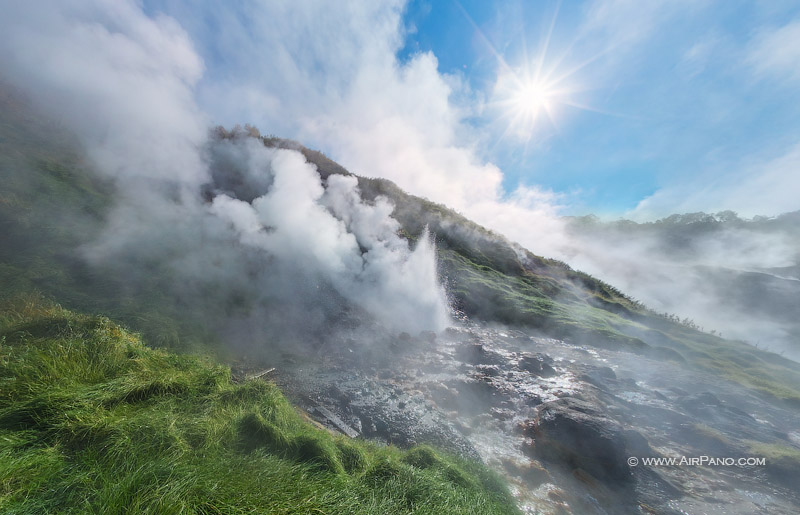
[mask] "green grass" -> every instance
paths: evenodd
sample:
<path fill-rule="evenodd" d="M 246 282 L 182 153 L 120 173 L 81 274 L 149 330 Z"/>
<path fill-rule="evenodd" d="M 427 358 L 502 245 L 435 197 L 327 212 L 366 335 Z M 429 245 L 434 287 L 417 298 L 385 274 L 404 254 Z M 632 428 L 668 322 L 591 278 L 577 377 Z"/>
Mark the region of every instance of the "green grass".
<path fill-rule="evenodd" d="M 748 454 L 755 457 L 764 457 L 768 463 L 775 464 L 783 464 L 787 466 L 791 465 L 797 472 L 800 472 L 800 449 L 781 444 L 771 444 L 754 441 L 746 441 Z"/>
<path fill-rule="evenodd" d="M 30 297 L 0 311 L 0 513 L 117 513 L 516 513 L 516 508 L 504 485 L 485 467 L 422 447 L 406 451 L 336 436 L 316 427 L 294 409 L 275 386 L 259 380 L 233 384 L 229 369 L 202 358 L 146 348 L 138 336 L 102 317 L 82 316 Z"/>
<path fill-rule="evenodd" d="M 221 294 L 217 284 L 180 281 L 168 262 L 126 268 L 101 265 L 89 266 L 80 255 L 80 249 L 95 239 L 114 200 L 113 186 L 98 178 L 74 141 L 53 122 L 4 92 L 0 84 L 0 174 L 3 178 L 0 201 L 0 300 L 38 290 L 74 310 L 101 314 L 142 333 L 148 344 L 180 352 L 197 351 L 222 353 L 231 346 L 224 331 L 231 318 L 250 315 L 251 301 Z M 436 236 L 441 271 L 455 303 L 473 318 L 531 328 L 574 343 L 628 351 L 662 359 L 675 360 L 741 384 L 778 399 L 800 405 L 800 368 L 797 364 L 746 345 L 710 335 L 655 314 L 611 286 L 558 262 L 530 254 L 446 207 L 405 193 L 391 181 L 358 177 L 360 189 L 368 200 L 384 194 L 397 205 L 393 216 L 401 223 L 403 235 L 413 241 L 427 226 Z M 299 147 L 326 174 L 348 172 L 319 152 Z M 295 148 L 296 144 L 276 138 L 266 138 L 266 144 Z M 182 291 L 190 303 L 176 302 L 176 291 Z"/>
<path fill-rule="evenodd" d="M 796 486 L 800 480 L 800 449 L 779 443 L 772 444 L 752 441 L 745 441 L 747 456 L 761 458 L 765 458 L 766 462 L 765 471 L 776 480 L 785 484 L 791 488 L 796 489 Z"/>

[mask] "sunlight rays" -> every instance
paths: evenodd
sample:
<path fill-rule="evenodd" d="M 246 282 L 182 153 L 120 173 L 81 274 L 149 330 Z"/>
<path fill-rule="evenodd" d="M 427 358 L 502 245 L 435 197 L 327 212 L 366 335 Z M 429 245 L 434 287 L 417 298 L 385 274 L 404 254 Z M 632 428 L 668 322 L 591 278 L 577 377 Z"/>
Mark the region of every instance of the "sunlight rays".
<path fill-rule="evenodd" d="M 558 119 L 563 117 L 567 109 L 602 113 L 576 98 L 589 88 L 579 83 L 580 72 L 612 50 L 608 47 L 584 59 L 569 59 L 577 40 L 574 40 L 562 50 L 554 52 L 554 35 L 561 5 L 557 3 L 533 57 L 529 56 L 528 43 L 523 36 L 520 41 L 522 57 L 519 65 L 512 67 L 486 34 L 475 22 L 459 2 L 453 1 L 497 61 L 498 66 L 497 75 L 486 106 L 494 114 L 492 124 L 505 125 L 496 132 L 500 135 L 494 146 L 500 145 L 507 137 L 524 142 L 526 151 L 529 143 L 540 143 L 559 134 Z"/>

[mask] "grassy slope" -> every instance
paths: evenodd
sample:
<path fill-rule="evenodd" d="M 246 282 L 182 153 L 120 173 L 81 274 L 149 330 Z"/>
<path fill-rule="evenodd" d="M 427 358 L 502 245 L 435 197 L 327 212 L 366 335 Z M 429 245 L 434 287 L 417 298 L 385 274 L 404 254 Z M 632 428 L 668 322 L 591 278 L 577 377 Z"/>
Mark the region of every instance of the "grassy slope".
<path fill-rule="evenodd" d="M 469 315 L 491 321 L 530 327 L 573 341 L 686 362 L 720 374 L 774 396 L 800 403 L 800 366 L 769 353 L 697 331 L 650 312 L 612 287 L 561 263 L 533 255 L 443 206 L 407 194 L 388 180 L 359 178 L 360 187 L 367 199 L 386 194 L 396 205 L 395 215 L 409 239 L 415 239 L 427 226 L 436 234 L 441 266 L 454 302 Z M 0 224 L 3 241 L 0 250 L 0 296 L 38 289 L 73 309 L 106 315 L 143 333 L 147 342 L 174 349 L 191 348 L 214 340 L 214 317 L 206 313 L 186 313 L 166 293 L 170 272 L 156 269 L 138 282 L 135 294 L 126 289 L 123 280 L 88 268 L 76 255 L 76 249 L 94 236 L 110 203 L 111 187 L 95 179 L 70 140 L 9 96 L 3 97 L 0 87 L 0 168 L 5 186 L 0 191 Z M 285 140 L 266 138 L 264 143 L 298 149 L 320 168 L 322 175 L 348 172 L 322 154 Z M 36 198 L 25 197 L 25 192 L 36 191 Z"/>
<path fill-rule="evenodd" d="M 101 230 L 113 199 L 113 184 L 94 173 L 77 142 L 43 116 L 34 112 L 16 96 L 10 94 L 0 84 L 0 257 L 0 300 L 26 292 L 39 291 L 67 306 L 85 312 L 103 314 L 141 331 L 149 343 L 174 349 L 196 348 L 211 340 L 214 334 L 203 325 L 206 318 L 182 312 L 170 296 L 166 295 L 170 278 L 163 270 L 153 270 L 150 274 L 137 278 L 135 292 L 127 284 L 130 278 L 117 276 L 98 267 L 90 268 L 80 256 L 81 246 L 91 242 Z"/>
<path fill-rule="evenodd" d="M 399 511 L 484 513 L 514 511 L 505 493 L 483 469 L 420 449 L 408 453 L 340 440 L 315 429 L 291 408 L 275 388 L 263 383 L 231 384 L 227 370 L 198 359 L 146 349 L 139 339 L 105 319 L 79 316 L 59 308 L 32 305 L 0 314 L 0 511 L 35 513 L 45 511 L 120 511 L 124 508 L 155 512 L 386 512 Z M 426 225 L 436 234 L 442 268 L 452 296 L 461 309 L 478 318 L 530 327 L 582 342 L 681 360 L 783 399 L 800 402 L 800 367 L 772 354 L 706 334 L 654 315 L 610 286 L 557 262 L 534 256 L 442 206 L 406 194 L 387 180 L 358 178 L 365 196 L 388 195 L 397 205 L 396 215 L 409 239 L 416 239 Z M 122 281 L 86 267 L 75 252 L 99 230 L 110 203 L 112 187 L 96 179 L 69 139 L 0 90 L 0 304 L 25 292 L 41 291 L 72 308 L 109 316 L 142 331 L 147 342 L 180 350 L 211 339 L 214 331 L 202 325 L 203 316 L 182 312 L 164 292 L 165 277 L 156 273 L 132 295 Z M 325 173 L 348 173 L 321 154 L 293 144 Z"/>
<path fill-rule="evenodd" d="M 517 510 L 501 482 L 481 466 L 441 455 L 423 446 L 407 452 L 335 436 L 314 426 L 291 407 L 275 386 L 260 381 L 232 384 L 229 369 L 196 358 L 146 348 L 138 337 L 102 317 L 81 316 L 52 305 L 27 302 L 0 312 L 0 510 L 4 513 L 83 512 L 212 513 L 512 513 Z"/>
<path fill-rule="evenodd" d="M 611 286 L 584 273 L 570 269 L 566 264 L 534 255 L 441 205 L 407 194 L 390 181 L 381 179 L 359 178 L 360 187 L 367 198 L 385 194 L 397 205 L 394 215 L 401 223 L 408 237 L 413 240 L 427 227 L 436 234 L 441 267 L 453 300 L 469 315 L 486 320 L 538 329 L 548 334 L 583 344 L 628 351 L 657 358 L 679 361 L 753 388 L 772 397 L 800 406 L 800 364 L 740 342 L 727 340 L 679 323 L 649 310 Z M 299 147 L 312 162 L 320 161 L 320 170 L 331 170 L 330 160 L 313 151 Z"/>

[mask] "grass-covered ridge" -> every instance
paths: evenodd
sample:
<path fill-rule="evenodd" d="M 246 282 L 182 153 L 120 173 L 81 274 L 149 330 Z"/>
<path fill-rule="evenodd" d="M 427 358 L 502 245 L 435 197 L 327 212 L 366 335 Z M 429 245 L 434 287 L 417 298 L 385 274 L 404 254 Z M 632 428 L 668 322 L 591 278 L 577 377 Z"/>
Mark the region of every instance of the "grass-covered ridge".
<path fill-rule="evenodd" d="M 131 267 L 102 263 L 89 264 L 80 250 L 97 239 L 113 209 L 116 191 L 112 185 L 93 169 L 77 143 L 44 116 L 5 92 L 0 85 L 0 206 L 0 299 L 37 290 L 77 311 L 102 314 L 142 333 L 149 344 L 177 351 L 202 349 L 223 354 L 232 342 L 226 340 L 229 319 L 249 314 L 253 299 L 222 295 L 216 283 L 186 284 L 178 279 L 168 260 Z M 537 256 L 441 205 L 410 195 L 388 180 L 357 177 L 362 195 L 368 202 L 383 194 L 396 205 L 392 216 L 400 222 L 404 237 L 414 241 L 427 227 L 436 237 L 441 275 L 456 307 L 475 319 L 527 328 L 578 344 L 616 349 L 677 361 L 729 379 L 779 399 L 800 405 L 800 365 L 768 352 L 702 332 L 650 311 L 612 286 L 554 260 Z M 265 145 L 296 149 L 317 166 L 322 177 L 349 172 L 320 153 L 288 140 L 271 137 L 261 139 Z"/>
<path fill-rule="evenodd" d="M 233 384 L 229 369 L 200 358 L 146 348 L 141 339 L 105 318 L 81 315 L 37 301 L 19 303 L 0 312 L 0 511 L 4 513 L 86 512 L 111 513 L 499 513 L 515 513 L 516 507 L 502 483 L 482 465 L 439 454 L 426 446 L 406 451 L 338 437 L 314 426 L 291 406 L 275 386 L 259 380 Z"/>

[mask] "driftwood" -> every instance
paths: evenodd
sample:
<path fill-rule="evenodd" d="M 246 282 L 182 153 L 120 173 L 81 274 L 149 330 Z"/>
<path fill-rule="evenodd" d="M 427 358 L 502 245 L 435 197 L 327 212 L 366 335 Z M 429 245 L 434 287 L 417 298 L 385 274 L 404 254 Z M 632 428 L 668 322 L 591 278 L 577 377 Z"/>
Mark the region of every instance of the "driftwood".
<path fill-rule="evenodd" d="M 335 426 L 341 432 L 351 438 L 355 438 L 359 436 L 359 433 L 345 423 L 337 416 L 325 407 L 317 405 L 314 408 L 319 414 L 323 416 Z"/>
<path fill-rule="evenodd" d="M 276 371 L 274 367 L 255 373 L 246 375 L 246 379 L 248 380 L 257 379 L 261 378 L 269 374 L 274 371 Z"/>

